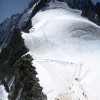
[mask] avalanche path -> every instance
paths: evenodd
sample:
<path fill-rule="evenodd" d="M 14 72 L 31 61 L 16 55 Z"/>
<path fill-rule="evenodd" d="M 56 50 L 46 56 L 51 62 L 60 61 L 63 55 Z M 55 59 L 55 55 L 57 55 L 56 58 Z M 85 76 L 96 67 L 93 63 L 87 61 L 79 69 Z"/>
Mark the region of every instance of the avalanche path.
<path fill-rule="evenodd" d="M 28 52 L 32 55 L 34 59 L 33 63 L 36 67 L 40 81 L 40 83 L 43 88 L 44 93 L 48 96 L 48 100 L 100 100 L 100 94 L 99 96 L 100 86 L 100 56 L 100 27 L 84 18 L 81 17 L 81 12 L 77 10 L 74 10 L 68 7 L 65 3 L 61 3 L 56 1 L 55 3 L 50 3 L 48 7 L 47 7 L 42 12 L 42 10 L 37 13 L 32 19 L 32 27 L 29 34 L 27 34 L 23 32 L 22 36 L 25 40 L 25 43 L 27 47 L 28 47 L 30 51 Z"/>

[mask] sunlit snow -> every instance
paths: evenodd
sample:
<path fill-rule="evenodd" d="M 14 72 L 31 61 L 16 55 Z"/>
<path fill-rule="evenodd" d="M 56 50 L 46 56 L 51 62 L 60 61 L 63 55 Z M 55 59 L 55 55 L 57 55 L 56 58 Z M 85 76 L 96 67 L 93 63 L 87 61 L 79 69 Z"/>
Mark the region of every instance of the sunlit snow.
<path fill-rule="evenodd" d="M 23 32 L 22 36 L 25 40 L 25 43 L 27 47 L 28 47 L 30 51 L 28 52 L 32 55 L 34 59 L 33 63 L 36 67 L 40 81 L 40 83 L 43 88 L 43 92 L 47 95 L 48 99 L 49 100 L 100 100 L 100 94 L 99 96 L 100 86 L 100 27 L 91 22 L 86 19 L 81 17 L 80 12 L 80 11 L 71 9 L 66 5 L 63 3 L 56 2 L 52 6 L 52 2 L 50 5 L 46 10 L 38 12 L 32 19 L 32 27 L 29 34 L 27 34 Z"/>
<path fill-rule="evenodd" d="M 0 100 L 8 100 L 8 94 L 5 89 L 3 85 L 0 85 Z"/>

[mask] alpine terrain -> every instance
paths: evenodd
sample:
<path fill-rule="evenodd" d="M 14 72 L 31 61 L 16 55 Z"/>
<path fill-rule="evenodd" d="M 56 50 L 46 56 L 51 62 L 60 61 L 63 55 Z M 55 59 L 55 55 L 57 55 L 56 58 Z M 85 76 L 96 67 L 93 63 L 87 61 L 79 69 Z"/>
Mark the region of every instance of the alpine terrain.
<path fill-rule="evenodd" d="M 99 1 L 95 6 L 91 0 L 32 0 L 24 11 L 23 13 L 13 15 L 9 18 L 5 19 L 0 25 L 0 100 L 100 100 L 100 94 L 99 96 L 100 86 L 100 28 L 100 5 Z"/>

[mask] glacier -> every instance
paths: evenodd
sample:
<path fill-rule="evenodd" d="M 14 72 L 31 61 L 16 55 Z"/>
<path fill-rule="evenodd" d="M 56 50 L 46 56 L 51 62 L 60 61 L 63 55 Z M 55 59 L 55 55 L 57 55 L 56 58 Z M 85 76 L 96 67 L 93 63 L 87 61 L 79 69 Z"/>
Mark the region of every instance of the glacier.
<path fill-rule="evenodd" d="M 28 53 L 32 55 L 33 59 L 34 59 L 33 64 L 35 66 L 38 73 L 38 77 L 40 81 L 40 85 L 43 87 L 43 91 L 47 96 L 48 100 L 100 100 L 100 94 L 99 96 L 100 86 L 100 71 L 100 40 L 100 27 L 93 23 L 87 19 L 83 18 L 81 15 L 81 11 L 74 9 L 74 10 L 68 7 L 67 4 L 56 1 L 54 2 L 50 2 L 49 6 L 44 9 L 46 10 L 40 10 L 32 19 L 32 28 L 28 31 L 30 31 L 28 34 L 24 32 L 22 32 L 22 36 L 25 41 L 25 44 L 29 50 L 29 52 Z"/>

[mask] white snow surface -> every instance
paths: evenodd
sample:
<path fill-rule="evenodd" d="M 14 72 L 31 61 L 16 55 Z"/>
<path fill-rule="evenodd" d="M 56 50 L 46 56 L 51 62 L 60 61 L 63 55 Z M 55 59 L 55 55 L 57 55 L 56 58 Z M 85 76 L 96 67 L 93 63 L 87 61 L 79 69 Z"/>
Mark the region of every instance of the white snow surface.
<path fill-rule="evenodd" d="M 61 2 L 60 7 L 58 5 L 58 1 L 56 5 L 56 3 L 52 6 L 50 6 L 48 10 L 38 12 L 32 19 L 32 27 L 29 34 L 27 34 L 23 32 L 22 36 L 25 40 L 25 43 L 27 47 L 31 50 L 27 53 L 30 53 L 33 57 L 34 58 L 33 65 L 35 65 L 38 73 L 37 77 L 39 78 L 40 82 L 40 84 L 43 88 L 43 92 L 47 95 L 48 99 L 49 100 L 100 100 L 100 94 L 99 96 L 100 86 L 100 27 L 84 18 L 83 19 L 80 15 L 80 11 L 74 10 L 70 9 L 66 4 L 66 9 Z M 55 4 L 55 9 L 54 7 Z"/>
<path fill-rule="evenodd" d="M 5 89 L 3 85 L 0 85 L 0 100 L 8 100 L 8 94 Z"/>

